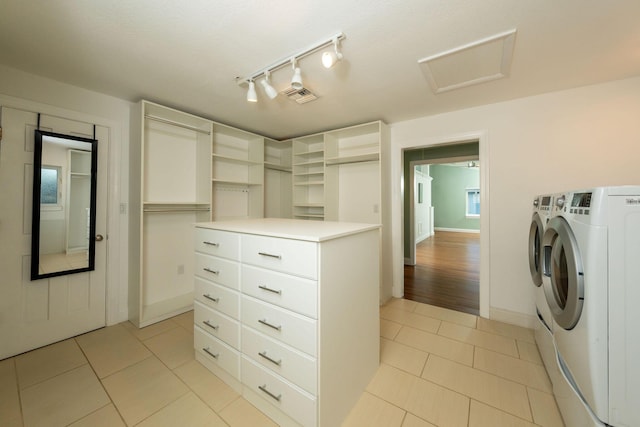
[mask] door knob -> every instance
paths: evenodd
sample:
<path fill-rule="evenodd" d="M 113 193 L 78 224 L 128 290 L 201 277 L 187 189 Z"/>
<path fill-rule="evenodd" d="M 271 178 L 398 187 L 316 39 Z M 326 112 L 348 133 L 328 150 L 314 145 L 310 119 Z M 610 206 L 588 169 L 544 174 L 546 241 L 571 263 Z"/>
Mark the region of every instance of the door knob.
<path fill-rule="evenodd" d="M 101 234 L 97 234 L 95 237 L 95 240 L 99 242 L 103 240 L 104 238 Z"/>

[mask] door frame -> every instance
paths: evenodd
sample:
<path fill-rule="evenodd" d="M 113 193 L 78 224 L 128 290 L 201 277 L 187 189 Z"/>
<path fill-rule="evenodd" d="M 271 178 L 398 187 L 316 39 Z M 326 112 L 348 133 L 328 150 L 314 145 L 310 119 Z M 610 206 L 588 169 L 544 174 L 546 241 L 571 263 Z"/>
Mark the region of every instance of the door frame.
<path fill-rule="evenodd" d="M 415 265 L 416 263 L 415 255 L 416 251 L 415 234 L 415 192 L 413 188 L 413 184 L 415 181 L 415 166 L 422 165 L 429 165 L 444 164 L 467 161 L 479 160 L 479 156 L 459 156 L 457 157 L 431 159 L 412 161 L 409 163 L 410 167 L 410 173 L 409 182 L 412 186 L 412 190 L 409 194 L 409 216 L 410 220 L 409 229 L 409 237 L 412 243 L 409 247 L 410 249 L 408 256 L 405 256 L 405 263 L 409 265 Z M 481 196 L 482 194 L 482 187 L 481 189 Z"/>
<path fill-rule="evenodd" d="M 128 139 L 123 138 L 123 124 L 114 120 L 33 101 L 6 95 L 0 93 L 0 106 L 67 119 L 92 123 L 108 128 L 110 142 L 108 159 L 107 210 L 107 235 L 104 242 L 107 246 L 106 291 L 106 317 L 105 321 L 107 326 L 128 320 L 127 298 L 128 292 L 128 282 L 126 276 L 126 265 L 122 265 L 127 256 L 125 237 L 127 232 L 127 224 L 126 217 L 120 214 L 120 189 L 122 166 L 119 160 L 123 145 L 128 144 Z M 124 209 L 126 213 L 126 203 Z"/>
<path fill-rule="evenodd" d="M 490 279 L 491 275 L 490 242 L 490 186 L 489 176 L 490 164 L 488 131 L 484 130 L 434 137 L 424 137 L 420 136 L 400 142 L 393 141 L 394 137 L 393 126 L 391 130 L 392 140 L 392 146 L 390 159 L 392 176 L 392 199 L 391 203 L 392 215 L 392 227 L 393 273 L 392 296 L 398 298 L 402 298 L 404 294 L 404 258 L 403 254 L 404 242 L 404 236 L 403 227 L 405 214 L 403 205 L 405 186 L 403 175 L 403 159 L 405 150 L 432 147 L 438 145 L 459 143 L 463 141 L 470 141 L 477 140 L 479 144 L 480 177 L 482 214 L 480 218 L 480 228 L 481 232 L 480 245 L 480 292 L 479 299 L 480 317 L 490 318 Z"/>

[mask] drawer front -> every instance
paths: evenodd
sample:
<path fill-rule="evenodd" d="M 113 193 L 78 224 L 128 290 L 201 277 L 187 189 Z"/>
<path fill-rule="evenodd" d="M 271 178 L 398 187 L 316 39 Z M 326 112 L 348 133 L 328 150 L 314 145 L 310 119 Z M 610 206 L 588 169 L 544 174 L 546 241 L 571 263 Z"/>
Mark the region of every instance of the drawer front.
<path fill-rule="evenodd" d="M 198 302 L 194 302 L 194 323 L 204 331 L 213 336 L 223 341 L 236 349 L 240 349 L 240 330 L 239 323 L 231 318 L 205 306 Z"/>
<path fill-rule="evenodd" d="M 244 385 L 259 395 L 302 425 L 308 427 L 315 427 L 317 424 L 317 402 L 316 398 L 308 394 L 267 370 L 255 364 L 244 356 L 242 358 L 242 381 Z"/>
<path fill-rule="evenodd" d="M 273 371 L 313 395 L 317 395 L 317 364 L 316 359 L 309 356 L 284 345 L 273 339 L 265 336 L 248 327 L 244 326 L 242 329 L 242 353 L 250 358 L 256 363 Z"/>
<path fill-rule="evenodd" d="M 277 271 L 317 280 L 317 244 L 313 242 L 295 240 L 251 235 L 241 235 L 241 262 Z"/>
<path fill-rule="evenodd" d="M 235 319 L 239 319 L 239 314 L 240 296 L 238 292 L 223 286 L 218 285 L 198 277 L 195 277 L 195 288 L 194 292 L 196 301 L 227 315 Z"/>
<path fill-rule="evenodd" d="M 246 265 L 242 265 L 241 270 L 241 289 L 243 293 L 250 295 L 256 298 L 279 306 L 313 318 L 317 318 L 317 282 L 315 281 Z"/>
<path fill-rule="evenodd" d="M 195 231 L 194 240 L 195 250 L 199 252 L 233 260 L 239 260 L 239 234 L 197 227 L 196 227 Z"/>
<path fill-rule="evenodd" d="M 227 372 L 235 378 L 240 380 L 240 354 L 238 352 L 214 337 L 205 332 L 197 326 L 194 326 L 194 346 L 196 351 L 202 354 L 209 360 L 216 365 Z"/>
<path fill-rule="evenodd" d="M 242 307 L 241 314 L 242 324 L 253 328 L 266 335 L 281 341 L 314 357 L 317 355 L 317 324 L 316 320 L 308 318 L 272 305 L 257 300 L 251 297 L 242 295 Z"/>
<path fill-rule="evenodd" d="M 232 261 L 216 257 L 196 253 L 196 275 L 216 283 L 230 288 L 239 290 L 239 275 L 240 265 L 237 261 Z"/>

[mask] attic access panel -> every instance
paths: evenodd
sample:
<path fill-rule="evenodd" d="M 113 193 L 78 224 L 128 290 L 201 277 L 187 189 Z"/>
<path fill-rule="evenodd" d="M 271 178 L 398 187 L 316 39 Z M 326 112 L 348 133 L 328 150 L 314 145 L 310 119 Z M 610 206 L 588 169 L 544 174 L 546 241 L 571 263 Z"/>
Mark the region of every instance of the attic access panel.
<path fill-rule="evenodd" d="M 515 39 L 516 30 L 514 29 L 422 59 L 418 61 L 421 69 L 436 94 L 468 86 L 503 78 L 509 75 Z"/>

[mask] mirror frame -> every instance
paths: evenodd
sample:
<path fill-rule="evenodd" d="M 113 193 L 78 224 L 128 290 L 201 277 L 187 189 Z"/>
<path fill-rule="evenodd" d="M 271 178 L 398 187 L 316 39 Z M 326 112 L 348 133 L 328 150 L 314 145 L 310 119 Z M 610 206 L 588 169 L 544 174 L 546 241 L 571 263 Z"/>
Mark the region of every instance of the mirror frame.
<path fill-rule="evenodd" d="M 34 130 L 34 137 L 33 191 L 32 200 L 32 228 L 31 251 L 31 280 L 35 280 L 95 270 L 96 203 L 97 197 L 96 193 L 97 185 L 97 171 L 98 139 L 93 139 L 39 130 Z M 42 154 L 43 140 L 46 136 L 88 143 L 91 148 L 90 198 L 88 266 L 75 269 L 57 271 L 43 274 L 39 274 L 40 256 L 41 184 Z"/>

